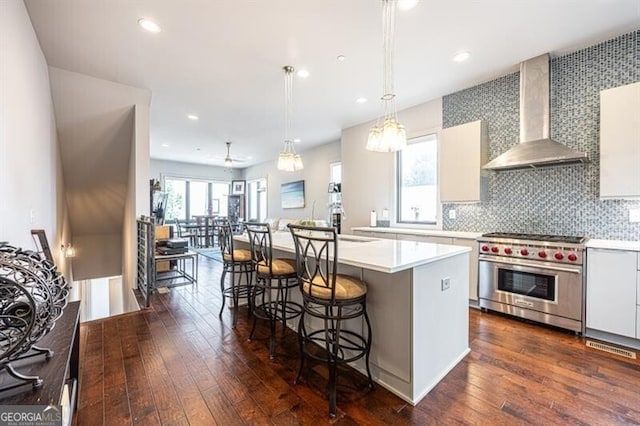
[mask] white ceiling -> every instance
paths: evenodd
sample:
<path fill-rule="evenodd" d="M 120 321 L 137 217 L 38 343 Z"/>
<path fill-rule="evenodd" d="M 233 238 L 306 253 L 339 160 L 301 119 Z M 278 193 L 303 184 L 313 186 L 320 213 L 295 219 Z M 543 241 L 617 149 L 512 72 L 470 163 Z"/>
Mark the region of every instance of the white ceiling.
<path fill-rule="evenodd" d="M 300 150 L 339 139 L 341 129 L 377 118 L 381 108 L 378 99 L 382 93 L 381 1 L 362 0 L 24 0 L 48 63 L 53 66 L 151 90 L 151 154 L 153 158 L 222 165 L 226 152 L 225 141 L 232 141 L 231 155 L 248 161 L 235 165 L 241 167 L 275 159 L 282 146 L 284 130 L 284 64 L 309 70 L 308 79 L 294 78 L 293 136 L 303 140 L 295 146 Z M 518 62 L 545 52 L 558 55 L 640 28 L 640 0 L 421 0 L 415 9 L 396 13 L 395 89 L 400 110 L 516 70 Z M 136 23 L 140 17 L 153 18 L 163 29 L 158 35 L 145 32 Z M 466 49 L 473 55 L 465 64 L 451 61 L 453 54 Z M 357 97 L 368 97 L 369 103 L 356 104 Z M 199 121 L 188 120 L 187 114 L 199 115 Z M 343 63 L 336 60 L 338 54 L 347 56 Z"/>

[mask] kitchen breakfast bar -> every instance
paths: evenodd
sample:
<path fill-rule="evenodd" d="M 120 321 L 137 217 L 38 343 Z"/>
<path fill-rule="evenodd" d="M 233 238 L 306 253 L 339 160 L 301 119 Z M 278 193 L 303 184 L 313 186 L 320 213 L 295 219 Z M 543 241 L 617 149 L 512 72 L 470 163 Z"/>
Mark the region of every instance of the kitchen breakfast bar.
<path fill-rule="evenodd" d="M 469 353 L 468 324 L 469 247 L 465 247 L 409 241 L 378 239 L 347 235 L 341 235 L 338 246 L 339 272 L 363 279 L 368 285 L 367 308 L 371 320 L 373 338 L 370 365 L 374 381 L 412 404 L 416 404 L 454 367 Z M 295 258 L 295 252 L 290 232 L 273 232 L 274 257 Z M 235 246 L 246 247 L 248 243 L 247 235 L 235 236 Z M 351 365 L 366 375 L 363 359 Z M 292 300 L 301 301 L 299 291 L 292 293 Z M 354 328 L 363 326 L 359 320 L 348 326 Z M 307 322 L 309 330 L 320 326 Z M 297 330 L 297 324 L 293 322 L 288 325 Z"/>

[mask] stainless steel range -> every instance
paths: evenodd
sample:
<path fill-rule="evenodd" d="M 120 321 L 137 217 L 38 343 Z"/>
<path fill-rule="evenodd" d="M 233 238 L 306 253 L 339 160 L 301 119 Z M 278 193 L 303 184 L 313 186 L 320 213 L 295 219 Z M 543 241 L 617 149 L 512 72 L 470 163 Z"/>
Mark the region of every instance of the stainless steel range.
<path fill-rule="evenodd" d="M 479 238 L 479 304 L 481 308 L 497 311 L 571 330 L 581 334 L 584 330 L 584 258 L 586 237 L 501 233 L 488 233 Z"/>

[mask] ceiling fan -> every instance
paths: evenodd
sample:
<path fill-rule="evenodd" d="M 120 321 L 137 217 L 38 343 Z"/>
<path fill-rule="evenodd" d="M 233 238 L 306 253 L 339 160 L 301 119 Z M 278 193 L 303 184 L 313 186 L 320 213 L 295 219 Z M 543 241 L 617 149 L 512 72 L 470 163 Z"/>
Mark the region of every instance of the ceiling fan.
<path fill-rule="evenodd" d="M 235 163 L 241 163 L 246 161 L 240 159 L 231 157 L 230 152 L 231 142 L 226 142 L 227 150 L 227 154 L 224 160 L 224 162 L 226 167 L 230 167 Z"/>

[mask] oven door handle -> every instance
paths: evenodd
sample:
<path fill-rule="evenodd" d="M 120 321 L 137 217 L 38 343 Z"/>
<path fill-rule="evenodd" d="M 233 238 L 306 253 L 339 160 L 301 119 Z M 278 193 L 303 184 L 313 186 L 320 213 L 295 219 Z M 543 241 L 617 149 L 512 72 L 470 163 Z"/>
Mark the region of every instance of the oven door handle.
<path fill-rule="evenodd" d="M 479 255 L 479 261 L 489 262 L 502 265 L 506 268 L 521 267 L 533 268 L 539 270 L 550 270 L 562 272 L 581 274 L 582 272 L 582 266 L 577 266 L 573 267 L 569 266 L 564 267 L 553 264 L 549 264 L 545 263 L 544 266 L 537 262 L 530 262 L 525 260 L 519 259 L 510 259 L 509 264 L 501 260 L 486 256 Z"/>

